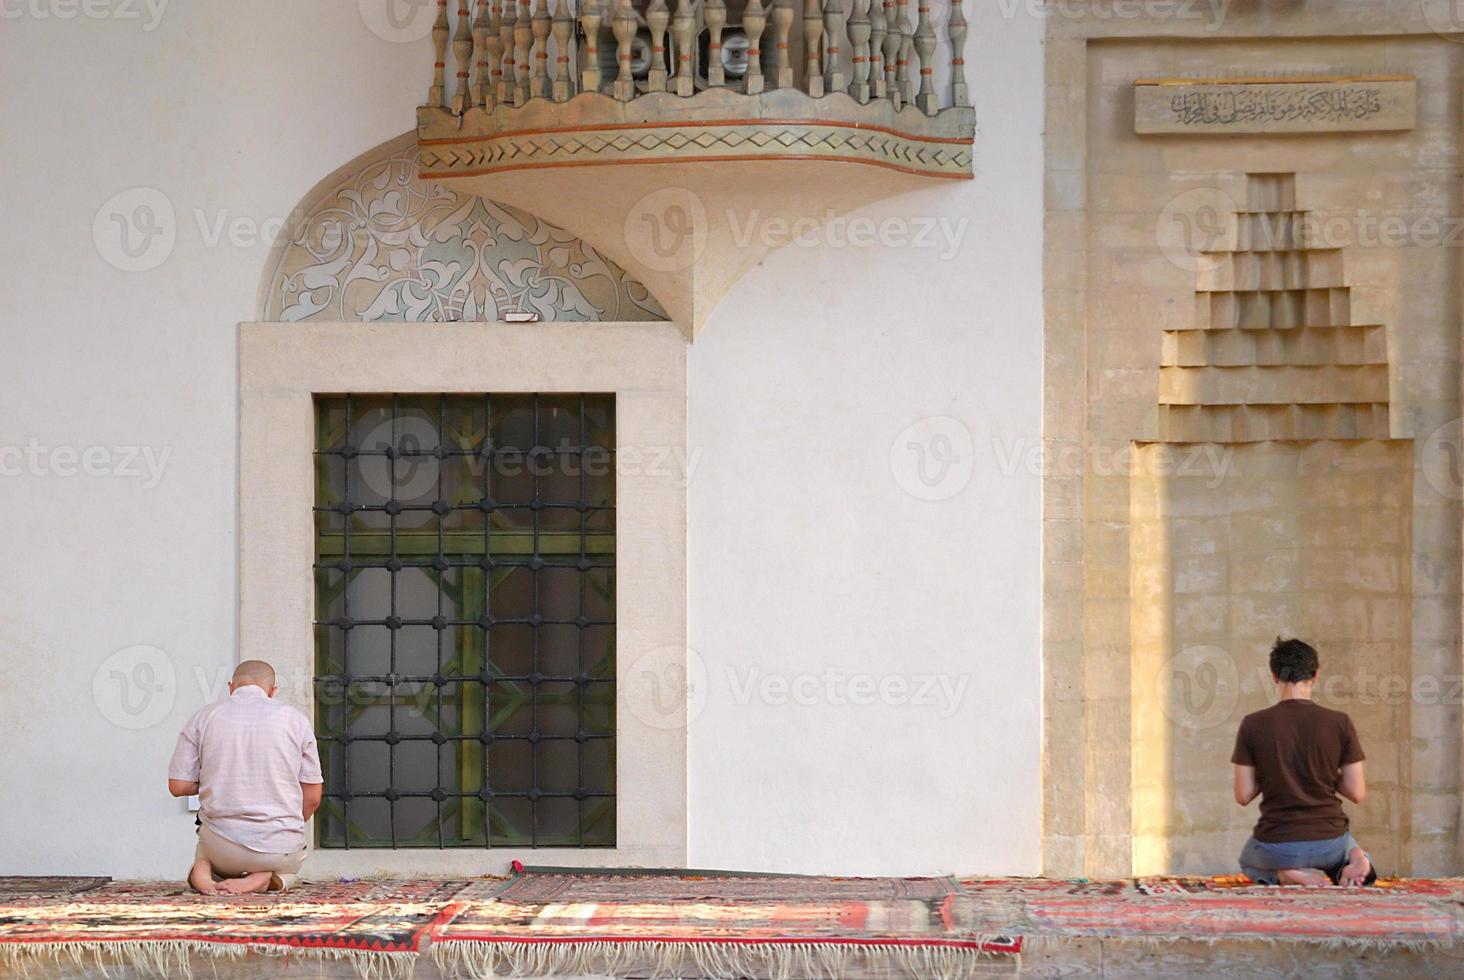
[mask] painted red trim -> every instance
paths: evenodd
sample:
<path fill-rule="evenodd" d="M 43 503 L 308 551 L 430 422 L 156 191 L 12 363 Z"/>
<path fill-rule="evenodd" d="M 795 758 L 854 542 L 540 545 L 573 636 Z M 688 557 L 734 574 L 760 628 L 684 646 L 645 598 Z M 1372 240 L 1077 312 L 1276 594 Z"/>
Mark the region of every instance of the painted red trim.
<path fill-rule="evenodd" d="M 656 943 L 698 945 L 719 944 L 742 945 L 819 945 L 828 944 L 867 947 L 930 947 L 968 949 L 993 952 L 1020 953 L 1023 937 L 1016 937 L 1008 944 L 967 940 L 907 939 L 863 939 L 844 937 L 809 937 L 799 938 L 781 937 L 759 938 L 639 936 L 632 938 L 610 936 L 528 937 L 487 934 L 459 934 L 435 940 L 441 944 L 464 942 L 516 943 L 529 945 L 578 944 L 595 942 L 627 944 Z"/>
<path fill-rule="evenodd" d="M 912 175 L 951 180 L 972 180 L 975 176 L 967 173 L 953 174 L 932 172 L 885 162 L 855 157 L 843 157 L 801 154 L 793 155 L 699 156 L 690 157 L 594 161 L 567 161 L 551 163 L 529 163 L 464 171 L 423 171 L 421 177 L 425 179 L 444 179 L 456 177 L 469 177 L 523 170 L 537 170 L 566 167 L 619 166 L 638 164 L 668 164 L 694 162 L 770 161 L 785 160 L 819 160 L 851 163 L 879 167 Z"/>

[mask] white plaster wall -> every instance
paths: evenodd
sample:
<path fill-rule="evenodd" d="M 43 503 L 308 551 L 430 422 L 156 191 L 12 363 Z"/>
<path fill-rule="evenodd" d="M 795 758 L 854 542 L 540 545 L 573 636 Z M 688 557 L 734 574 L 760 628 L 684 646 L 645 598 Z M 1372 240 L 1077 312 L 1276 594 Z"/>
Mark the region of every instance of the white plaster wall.
<path fill-rule="evenodd" d="M 360 152 L 410 128 L 430 78 L 430 48 L 386 42 L 368 31 L 353 0 L 172 0 L 151 32 L 144 1 L 120 9 L 143 12 L 144 21 L 55 17 L 80 5 L 8 0 L 0 8 L 0 216 L 0 451 L 36 440 L 45 447 L 139 446 L 172 453 L 156 487 L 126 476 L 0 476 L 0 699 L 1 873 L 92 872 L 124 877 L 181 874 L 191 854 L 192 818 L 165 791 L 165 765 L 178 727 L 207 697 L 205 690 L 235 659 L 236 334 L 238 321 L 251 319 L 267 246 L 208 245 L 192 213 L 257 222 L 285 214 L 317 181 Z M 93 217 L 111 195 L 138 186 L 160 189 L 179 217 L 176 247 L 164 265 L 150 272 L 121 273 L 103 261 L 92 241 Z M 141 644 L 158 648 L 176 673 L 176 697 L 169 711 L 161 694 L 137 720 L 161 719 L 138 731 L 117 726 L 119 688 L 105 675 L 101 703 L 93 695 L 93 674 L 115 651 Z"/>
<path fill-rule="evenodd" d="M 791 248 L 775 254 L 732 293 L 689 356 L 691 443 L 700 456 L 690 486 L 691 631 L 709 679 L 690 734 L 692 864 L 803 870 L 1036 872 L 1039 861 L 1038 474 L 1000 475 L 990 440 L 1029 449 L 1040 439 L 1041 29 L 1021 5 L 973 3 L 969 66 L 980 118 L 977 181 L 886 201 L 867 215 L 968 220 L 963 246 L 950 260 L 923 248 Z M 220 220 L 256 227 L 287 212 L 315 182 L 352 157 L 408 128 L 428 82 L 428 49 L 372 35 L 351 0 L 196 0 L 115 5 L 141 20 L 57 16 L 80 8 L 61 0 L 4 1 L 0 180 L 0 464 L 13 471 L 17 447 L 140 447 L 167 459 L 159 482 L 125 474 L 59 476 L 75 464 L 63 453 L 0 480 L 0 739 L 0 785 L 6 787 L 0 873 L 104 873 L 122 877 L 181 873 L 191 852 L 191 816 L 163 791 L 164 765 L 181 721 L 214 694 L 236 656 L 236 323 L 252 318 L 266 244 L 208 240 Z M 728 667 L 797 677 L 826 670 L 967 684 L 955 713 L 912 704 L 787 706 L 735 698 Z M 936 414 L 960 418 L 974 436 L 976 470 L 968 486 L 947 502 L 920 502 L 899 489 L 888 460 L 898 432 Z M 111 196 L 138 186 L 161 190 L 177 212 L 177 245 L 159 269 L 125 274 L 105 262 L 93 242 L 93 218 Z M 138 644 L 174 685 L 147 700 L 133 662 L 108 659 Z"/>
<path fill-rule="evenodd" d="M 774 253 L 731 291 L 689 353 L 690 444 L 700 455 L 690 486 L 690 641 L 705 671 L 704 686 L 691 697 L 691 858 L 694 866 L 858 873 L 1040 873 L 1040 475 L 1024 455 L 1041 443 L 1042 25 L 1020 4 L 967 4 L 972 20 L 967 58 L 978 119 L 976 181 L 906 195 L 860 212 L 867 217 L 967 222 L 956 254 L 921 247 L 788 247 Z M 971 435 L 975 472 L 959 494 L 937 503 L 914 498 L 894 479 L 890 450 L 906 426 L 937 415 L 956 419 Z M 913 687 L 930 676 L 965 689 L 955 708 L 913 704 Z M 848 678 L 858 673 L 877 686 L 869 704 L 849 704 Z M 1023 454 L 1013 473 L 1003 472 L 1015 452 Z"/>

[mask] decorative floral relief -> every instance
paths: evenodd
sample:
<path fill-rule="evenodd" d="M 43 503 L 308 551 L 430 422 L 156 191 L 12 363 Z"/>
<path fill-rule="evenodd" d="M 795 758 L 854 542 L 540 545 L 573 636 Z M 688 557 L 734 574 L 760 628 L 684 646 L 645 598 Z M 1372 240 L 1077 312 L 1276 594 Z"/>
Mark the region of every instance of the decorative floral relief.
<path fill-rule="evenodd" d="M 536 313 L 545 321 L 603 321 L 666 320 L 666 313 L 643 285 L 579 238 L 522 210 L 419 179 L 417 147 L 409 146 L 370 164 L 325 195 L 318 204 L 292 221 L 290 239 L 271 269 L 261 318 L 268 321 L 495 321 L 511 313 Z"/>

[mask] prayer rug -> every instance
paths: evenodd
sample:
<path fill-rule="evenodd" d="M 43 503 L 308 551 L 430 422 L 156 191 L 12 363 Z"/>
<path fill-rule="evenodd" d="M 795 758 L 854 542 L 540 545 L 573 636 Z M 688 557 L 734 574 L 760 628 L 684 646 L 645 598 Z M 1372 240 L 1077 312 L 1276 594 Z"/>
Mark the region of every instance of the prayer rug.
<path fill-rule="evenodd" d="M 63 895 L 76 894 L 97 888 L 110 882 L 110 877 L 29 876 L 0 876 L 0 900 L 11 898 L 20 898 L 47 895 Z"/>
<path fill-rule="evenodd" d="M 228 897 L 202 896 L 174 884 L 113 884 L 60 901 L 56 897 L 0 900 L 0 973 L 8 973 L 36 958 L 65 958 L 80 964 L 89 956 L 101 970 L 105 962 L 123 962 L 164 974 L 189 975 L 189 958 L 198 951 L 216 956 L 240 956 L 252 952 L 315 959 L 348 959 L 361 976 L 406 977 L 412 972 L 424 937 L 448 914 L 450 900 L 463 882 L 368 882 L 302 885 L 288 893 Z"/>
<path fill-rule="evenodd" d="M 657 870 L 610 871 L 590 869 L 528 868 L 510 878 L 504 887 L 493 896 L 499 900 L 520 903 L 547 903 L 568 900 L 576 902 L 748 902 L 827 901 L 937 900 L 958 893 L 959 887 L 953 877 L 923 878 L 869 878 L 733 873 L 713 871 L 671 871 Z"/>
<path fill-rule="evenodd" d="M 978 931 L 1000 921 L 1004 929 L 1024 935 L 1029 943 L 1046 939 L 1103 938 L 1156 942 L 1292 941 L 1363 948 L 1464 949 L 1464 927 L 1460 914 L 1464 882 L 1439 880 L 1385 881 L 1385 886 L 1359 889 L 1256 886 L 1228 876 L 1216 879 L 1145 879 L 1123 882 L 1006 881 L 985 879 L 961 880 L 962 896 L 951 905 L 953 924 L 957 929 Z"/>
<path fill-rule="evenodd" d="M 854 970 L 873 970 L 879 975 L 923 978 L 964 978 L 990 972 L 999 960 L 1015 967 L 1022 939 L 1002 931 L 976 932 L 958 927 L 953 906 L 961 897 L 949 879 L 857 879 L 699 874 L 555 873 L 517 875 L 491 896 L 458 895 L 456 916 L 436 930 L 430 952 L 445 977 L 616 975 L 642 970 L 656 976 L 758 976 L 814 978 L 843 976 Z"/>

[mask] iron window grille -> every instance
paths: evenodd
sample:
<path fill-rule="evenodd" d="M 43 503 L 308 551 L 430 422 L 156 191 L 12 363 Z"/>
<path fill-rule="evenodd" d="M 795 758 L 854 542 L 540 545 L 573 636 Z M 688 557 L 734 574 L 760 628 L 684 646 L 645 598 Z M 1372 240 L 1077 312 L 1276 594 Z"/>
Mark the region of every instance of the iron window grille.
<path fill-rule="evenodd" d="M 615 403 L 613 394 L 537 395 L 345 395 L 316 397 L 315 583 L 316 717 L 326 784 L 317 829 L 319 847 L 607 847 L 615 845 Z"/>

